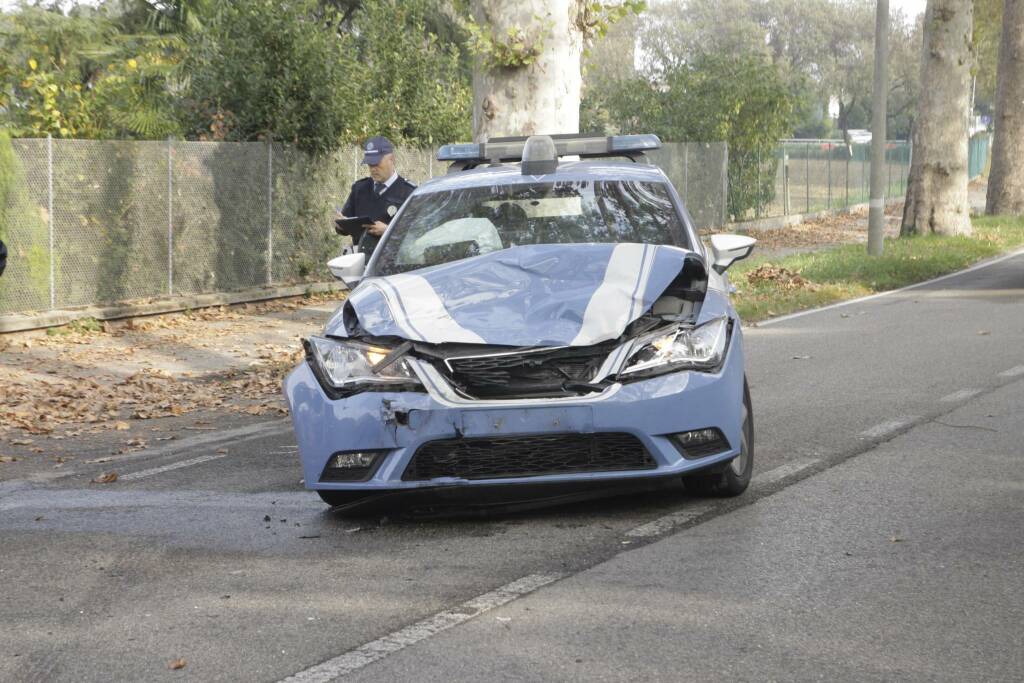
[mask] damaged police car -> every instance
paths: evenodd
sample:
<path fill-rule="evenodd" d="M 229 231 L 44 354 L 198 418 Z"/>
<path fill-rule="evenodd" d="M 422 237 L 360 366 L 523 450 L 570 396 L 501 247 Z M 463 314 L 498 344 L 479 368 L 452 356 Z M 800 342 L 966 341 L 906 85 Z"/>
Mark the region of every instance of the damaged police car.
<path fill-rule="evenodd" d="M 468 500 L 484 505 L 579 497 L 653 486 L 680 476 L 688 489 L 707 495 L 738 495 L 749 485 L 754 455 L 753 419 L 745 378 L 741 324 L 728 299 L 727 267 L 752 252 L 753 238 L 714 234 L 705 248 L 668 178 L 643 155 L 661 144 L 655 135 L 601 137 L 571 135 L 495 139 L 483 144 L 442 146 L 438 159 L 452 162 L 448 174 L 420 185 L 394 218 L 368 265 L 360 252 L 331 260 L 329 268 L 353 290 L 319 335 L 305 340 L 306 358 L 284 382 L 307 486 L 335 507 L 410 495 L 426 505 Z"/>

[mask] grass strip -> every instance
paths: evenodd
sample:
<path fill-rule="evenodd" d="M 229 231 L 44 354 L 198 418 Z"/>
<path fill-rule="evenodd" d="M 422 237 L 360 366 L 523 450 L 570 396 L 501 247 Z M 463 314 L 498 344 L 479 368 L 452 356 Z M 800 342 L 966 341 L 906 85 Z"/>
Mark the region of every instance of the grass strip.
<path fill-rule="evenodd" d="M 801 310 L 902 287 L 966 268 L 980 260 L 996 256 L 1024 245 L 1024 218 L 1006 217 L 978 217 L 973 220 L 974 234 L 969 237 L 923 236 L 908 238 L 886 239 L 882 257 L 870 257 L 864 244 L 852 244 L 775 258 L 753 257 L 737 264 L 729 270 L 730 279 L 737 289 L 732 301 L 744 321 L 752 322 Z"/>

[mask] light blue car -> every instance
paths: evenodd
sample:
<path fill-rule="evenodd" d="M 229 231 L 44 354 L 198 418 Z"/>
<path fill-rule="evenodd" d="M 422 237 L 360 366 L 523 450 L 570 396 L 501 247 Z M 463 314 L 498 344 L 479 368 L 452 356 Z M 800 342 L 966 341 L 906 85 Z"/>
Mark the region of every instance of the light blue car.
<path fill-rule="evenodd" d="M 331 506 L 354 506 L 398 500 L 434 508 L 448 504 L 515 505 L 538 500 L 564 500 L 661 485 L 668 478 L 682 477 L 688 489 L 707 495 L 738 495 L 749 485 L 753 463 L 754 435 L 739 319 L 729 300 L 725 269 L 753 251 L 753 238 L 715 234 L 705 248 L 671 183 L 660 169 L 648 163 L 643 151 L 661 146 L 655 135 L 611 137 L 539 136 L 442 147 L 438 159 L 453 162 L 448 174 L 421 185 L 394 218 L 368 265 L 360 252 L 336 258 L 328 266 L 353 290 L 319 335 L 305 340 L 306 358 L 284 381 L 306 484 Z"/>

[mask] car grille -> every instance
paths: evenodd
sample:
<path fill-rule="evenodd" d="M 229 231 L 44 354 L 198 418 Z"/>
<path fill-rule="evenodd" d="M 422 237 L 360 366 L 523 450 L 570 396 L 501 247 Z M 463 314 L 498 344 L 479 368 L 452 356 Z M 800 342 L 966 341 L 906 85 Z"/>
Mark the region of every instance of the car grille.
<path fill-rule="evenodd" d="M 419 448 L 406 468 L 402 479 L 409 481 L 422 481 L 445 477 L 468 479 L 494 479 L 570 473 L 654 469 L 656 463 L 641 442 L 634 436 L 622 433 L 598 433 L 496 438 L 455 439 L 428 442 Z"/>
<path fill-rule="evenodd" d="M 586 347 L 575 347 L 519 353 L 507 353 L 482 356 L 452 357 L 438 363 L 438 367 L 450 382 L 464 393 L 475 398 L 488 398 L 514 396 L 528 397 L 569 393 L 562 386 L 567 382 L 585 383 L 590 381 L 614 347 L 614 343 Z"/>

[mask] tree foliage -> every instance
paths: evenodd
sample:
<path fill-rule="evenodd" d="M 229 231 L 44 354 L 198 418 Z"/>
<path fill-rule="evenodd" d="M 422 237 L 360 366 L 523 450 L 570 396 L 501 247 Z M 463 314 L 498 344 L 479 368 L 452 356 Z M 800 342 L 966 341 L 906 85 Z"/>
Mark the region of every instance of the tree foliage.
<path fill-rule="evenodd" d="M 792 132 L 796 102 L 785 74 L 776 66 L 753 54 L 723 55 L 696 55 L 689 63 L 680 64 L 662 72 L 662 82 L 655 84 L 640 76 L 591 91 L 584 113 L 587 117 L 582 128 L 610 133 L 653 132 L 668 141 L 724 141 L 728 144 L 730 185 L 729 213 L 740 217 L 750 208 L 768 201 L 774 186 L 774 162 L 770 154 L 779 140 Z"/>
<path fill-rule="evenodd" d="M 700 55 L 756 54 L 775 66 L 787 80 L 796 101 L 797 121 L 795 133 L 825 138 L 835 133 L 827 114 L 830 103 L 838 107 L 837 129 L 869 127 L 873 61 L 874 0 L 682 0 L 673 2 L 654 2 L 638 21 L 635 34 L 639 72 L 656 83 Z M 916 100 L 920 50 L 920 26 L 894 10 L 890 38 L 890 129 L 896 137 L 909 134 L 912 105 Z M 621 61 L 613 58 L 603 63 L 612 69 L 621 69 Z M 591 64 L 597 72 L 603 71 L 603 64 Z"/>
<path fill-rule="evenodd" d="M 192 78 L 186 117 L 192 134 L 216 140 L 250 140 L 271 138 L 294 143 L 309 151 L 322 152 L 332 149 L 342 140 L 354 137 L 352 113 L 360 106 L 360 93 L 351 76 L 360 70 L 351 37 L 336 34 L 333 28 L 316 20 L 313 14 L 317 4 L 314 0 L 293 0 L 285 6 L 273 0 L 240 0 L 219 5 L 190 38 L 186 67 Z"/>
<path fill-rule="evenodd" d="M 111 15 L 98 11 L 63 14 L 29 6 L 16 13 L 0 15 L 0 107 L 9 128 L 17 135 L 93 138 L 160 137 L 181 132 L 174 108 L 183 88 L 178 68 L 182 44 L 173 36 L 124 33 Z"/>
<path fill-rule="evenodd" d="M 250 140 L 270 138 L 296 144 L 306 151 L 325 152 L 374 134 L 387 134 L 400 143 L 428 144 L 434 141 L 468 137 L 471 92 L 464 36 L 445 0 L 239 0 L 228 3 L 211 0 L 107 0 L 98 6 L 74 5 L 66 14 L 58 7 L 24 7 L 0 15 L 0 123 L 17 135 L 92 138 L 161 138 L 170 136 L 217 140 Z"/>
<path fill-rule="evenodd" d="M 361 68 L 362 87 L 359 93 L 361 105 L 357 110 L 362 117 L 356 138 L 380 134 L 411 144 L 431 145 L 441 141 L 468 139 L 471 134 L 470 110 L 472 97 L 468 71 L 462 60 L 458 43 L 444 42 L 432 30 L 439 25 L 444 28 L 436 3 L 429 0 L 379 0 L 365 3 L 353 17 L 353 31 Z"/>

